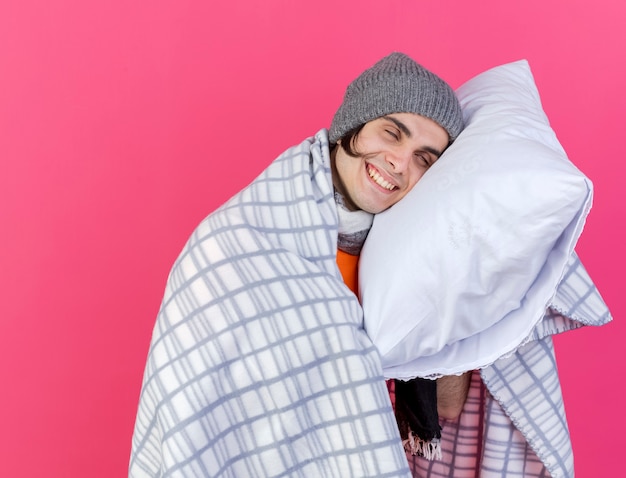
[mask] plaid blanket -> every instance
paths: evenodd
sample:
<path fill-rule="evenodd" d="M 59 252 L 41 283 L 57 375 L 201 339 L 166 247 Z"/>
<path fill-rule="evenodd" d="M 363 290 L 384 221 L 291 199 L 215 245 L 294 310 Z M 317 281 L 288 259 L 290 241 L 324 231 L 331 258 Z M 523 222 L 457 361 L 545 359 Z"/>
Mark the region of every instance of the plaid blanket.
<path fill-rule="evenodd" d="M 410 476 L 377 352 L 363 329 L 361 305 L 343 282 L 336 264 L 337 212 L 333 196 L 327 134 L 325 130 L 283 153 L 253 183 L 208 217 L 196 228 L 172 269 L 150 346 L 132 443 L 129 476 L 134 477 L 272 477 L 285 476 L 320 477 Z"/>
<path fill-rule="evenodd" d="M 574 478 L 574 461 L 552 339 L 552 335 L 586 326 L 600 326 L 612 320 L 609 310 L 578 257 L 575 253 L 570 259 L 566 272 L 545 315 L 533 331 L 528 342 L 512 354 L 479 371 L 474 371 L 469 395 L 459 420 L 443 422 L 441 445 L 443 457 L 441 461 L 429 461 L 417 456 L 408 456 L 413 476 L 423 478 L 508 478 L 513 477 L 536 478 Z"/>

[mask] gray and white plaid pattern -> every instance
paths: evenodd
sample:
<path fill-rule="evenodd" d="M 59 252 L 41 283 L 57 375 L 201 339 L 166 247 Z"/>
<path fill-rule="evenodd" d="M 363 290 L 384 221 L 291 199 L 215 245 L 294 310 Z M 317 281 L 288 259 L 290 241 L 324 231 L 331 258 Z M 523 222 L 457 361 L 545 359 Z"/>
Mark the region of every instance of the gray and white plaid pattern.
<path fill-rule="evenodd" d="M 485 445 L 482 464 L 484 476 L 505 478 L 513 476 L 532 477 L 552 476 L 553 478 L 574 476 L 573 457 L 551 336 L 547 336 L 540 340 L 531 342 L 522 347 L 512 356 L 501 360 L 481 371 L 482 378 L 491 395 L 487 401 L 485 420 Z"/>
<path fill-rule="evenodd" d="M 171 271 L 164 298 L 153 333 L 136 420 L 129 477 L 266 477 L 295 476 L 354 477 L 358 476 L 387 477 L 410 476 L 376 350 L 362 328 L 362 311 L 356 298 L 343 283 L 335 261 L 337 242 L 337 216 L 331 179 L 327 134 L 324 130 L 278 157 L 252 184 L 199 224 Z"/>
<path fill-rule="evenodd" d="M 457 421 L 442 421 L 442 446 L 443 460 L 429 461 L 419 457 L 407 456 L 414 478 L 508 478 L 513 477 L 536 478 L 574 478 L 574 462 L 551 335 L 589 325 L 600 326 L 612 320 L 607 307 L 576 254 L 573 254 L 550 307 L 531 335 L 530 340 L 514 353 L 473 374 L 469 395 L 461 415 Z"/>

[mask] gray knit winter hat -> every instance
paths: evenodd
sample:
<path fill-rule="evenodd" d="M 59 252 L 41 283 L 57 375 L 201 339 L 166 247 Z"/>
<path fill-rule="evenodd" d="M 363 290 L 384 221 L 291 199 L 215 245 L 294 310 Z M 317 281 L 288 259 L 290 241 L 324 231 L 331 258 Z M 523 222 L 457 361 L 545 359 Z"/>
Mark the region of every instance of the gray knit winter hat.
<path fill-rule="evenodd" d="M 388 114 L 404 112 L 415 113 L 431 119 L 443 127 L 448 132 L 451 141 L 457 138 L 463 128 L 462 110 L 453 89 L 443 80 L 417 63 L 404 53 L 393 52 L 365 71 L 348 86 L 343 102 L 333 118 L 329 132 L 329 139 L 332 145 L 351 130 L 372 120 Z"/>

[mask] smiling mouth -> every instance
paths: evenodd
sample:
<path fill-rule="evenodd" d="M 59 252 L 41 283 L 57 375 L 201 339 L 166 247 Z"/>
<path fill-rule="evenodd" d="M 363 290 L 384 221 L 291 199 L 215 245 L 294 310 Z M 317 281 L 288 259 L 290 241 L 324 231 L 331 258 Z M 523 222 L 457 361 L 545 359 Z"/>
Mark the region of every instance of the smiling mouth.
<path fill-rule="evenodd" d="M 389 191 L 392 191 L 398 188 L 387 181 L 372 167 L 368 165 L 367 172 L 370 177 L 376 184 L 385 189 Z"/>

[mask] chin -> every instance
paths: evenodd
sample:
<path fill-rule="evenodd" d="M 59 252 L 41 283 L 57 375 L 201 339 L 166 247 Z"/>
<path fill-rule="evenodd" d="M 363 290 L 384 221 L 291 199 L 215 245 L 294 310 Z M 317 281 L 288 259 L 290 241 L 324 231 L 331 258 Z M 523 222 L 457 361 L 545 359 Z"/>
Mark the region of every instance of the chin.
<path fill-rule="evenodd" d="M 362 208 L 362 210 L 371 214 L 377 214 L 382 212 L 388 209 L 391 206 L 378 206 L 376 207 L 368 207 Z"/>

